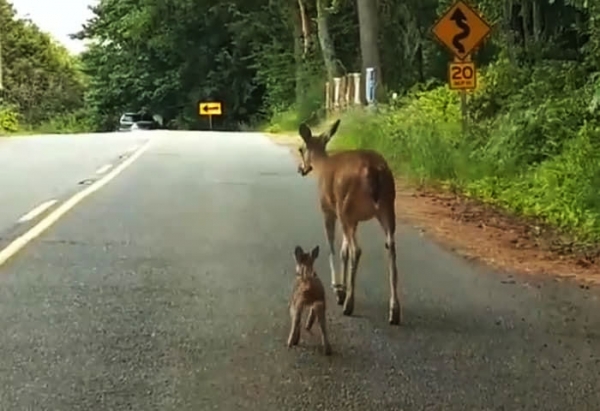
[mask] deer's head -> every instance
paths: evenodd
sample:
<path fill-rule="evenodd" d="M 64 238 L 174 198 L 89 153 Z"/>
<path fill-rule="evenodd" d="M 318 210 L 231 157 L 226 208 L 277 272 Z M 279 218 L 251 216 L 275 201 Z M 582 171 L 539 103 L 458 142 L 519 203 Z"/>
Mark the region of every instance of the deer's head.
<path fill-rule="evenodd" d="M 319 254 L 319 247 L 317 244 L 310 253 L 305 253 L 301 246 L 296 246 L 294 250 L 294 256 L 296 263 L 296 275 L 304 279 L 315 276 L 314 263 L 317 258 Z"/>
<path fill-rule="evenodd" d="M 333 124 L 328 131 L 324 132 L 317 136 L 313 136 L 311 129 L 304 123 L 300 124 L 299 129 L 299 134 L 304 143 L 299 149 L 300 159 L 300 163 L 298 166 L 298 172 L 303 176 L 305 176 L 313 170 L 314 161 L 327 156 L 326 150 L 326 146 L 337 131 L 341 120 L 337 119 Z"/>

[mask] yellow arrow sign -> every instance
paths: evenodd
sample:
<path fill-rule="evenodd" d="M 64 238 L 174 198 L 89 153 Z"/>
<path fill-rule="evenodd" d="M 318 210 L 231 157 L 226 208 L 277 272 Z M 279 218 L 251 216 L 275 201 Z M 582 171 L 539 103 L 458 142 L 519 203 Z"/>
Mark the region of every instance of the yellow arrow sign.
<path fill-rule="evenodd" d="M 222 107 L 220 102 L 204 102 L 199 104 L 199 114 L 202 115 L 222 115 Z"/>

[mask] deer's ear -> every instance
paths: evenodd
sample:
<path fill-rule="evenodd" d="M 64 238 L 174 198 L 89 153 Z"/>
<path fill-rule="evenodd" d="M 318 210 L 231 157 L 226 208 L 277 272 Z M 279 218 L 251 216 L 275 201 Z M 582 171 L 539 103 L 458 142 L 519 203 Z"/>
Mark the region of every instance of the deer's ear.
<path fill-rule="evenodd" d="M 308 126 L 304 123 L 301 123 L 299 127 L 299 134 L 303 141 L 306 143 L 312 138 L 312 132 Z"/>
<path fill-rule="evenodd" d="M 302 256 L 304 253 L 303 249 L 299 246 L 296 246 L 294 250 L 294 255 L 296 262 L 300 263 Z"/>
<path fill-rule="evenodd" d="M 329 130 L 325 135 L 325 142 L 328 143 L 336 133 L 338 129 L 339 125 L 341 121 L 342 120 L 338 119 L 332 125 Z"/>
<path fill-rule="evenodd" d="M 316 260 L 319 254 L 319 246 L 317 245 L 311 252 L 311 257 L 313 261 Z"/>

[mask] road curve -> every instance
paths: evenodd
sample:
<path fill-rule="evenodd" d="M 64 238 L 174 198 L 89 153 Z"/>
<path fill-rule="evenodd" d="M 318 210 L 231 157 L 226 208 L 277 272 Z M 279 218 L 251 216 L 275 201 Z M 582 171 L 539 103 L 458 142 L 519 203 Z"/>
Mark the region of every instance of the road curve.
<path fill-rule="evenodd" d="M 326 246 L 314 180 L 298 176 L 288 150 L 255 133 L 151 133 L 151 147 L 118 177 L 76 207 L 0 268 L 0 387 L 0 409 L 21 410 L 344 410 L 598 410 L 600 406 L 600 304 L 597 292 L 550 280 L 511 277 L 475 266 L 437 247 L 411 227 L 400 226 L 397 238 L 407 325 L 395 328 L 387 324 L 388 295 L 383 239 L 375 222 L 363 224 L 358 231 L 363 253 L 358 275 L 355 317 L 344 317 L 329 291 L 327 317 L 334 354 L 328 358 L 320 354 L 318 335 L 302 335 L 299 347 L 284 347 L 289 325 L 287 303 L 293 279 L 293 246 Z M 317 264 L 318 274 L 329 284 L 327 254 L 323 250 Z"/>

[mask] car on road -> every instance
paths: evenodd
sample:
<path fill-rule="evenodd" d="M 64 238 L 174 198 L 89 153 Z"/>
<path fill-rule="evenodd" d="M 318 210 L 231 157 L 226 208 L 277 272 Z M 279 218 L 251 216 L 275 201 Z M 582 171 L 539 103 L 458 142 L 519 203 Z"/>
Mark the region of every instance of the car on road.
<path fill-rule="evenodd" d="M 122 114 L 119 121 L 119 131 L 131 131 L 132 129 L 151 130 L 158 128 L 159 125 L 152 115 L 148 114 L 140 113 L 128 112 Z"/>

